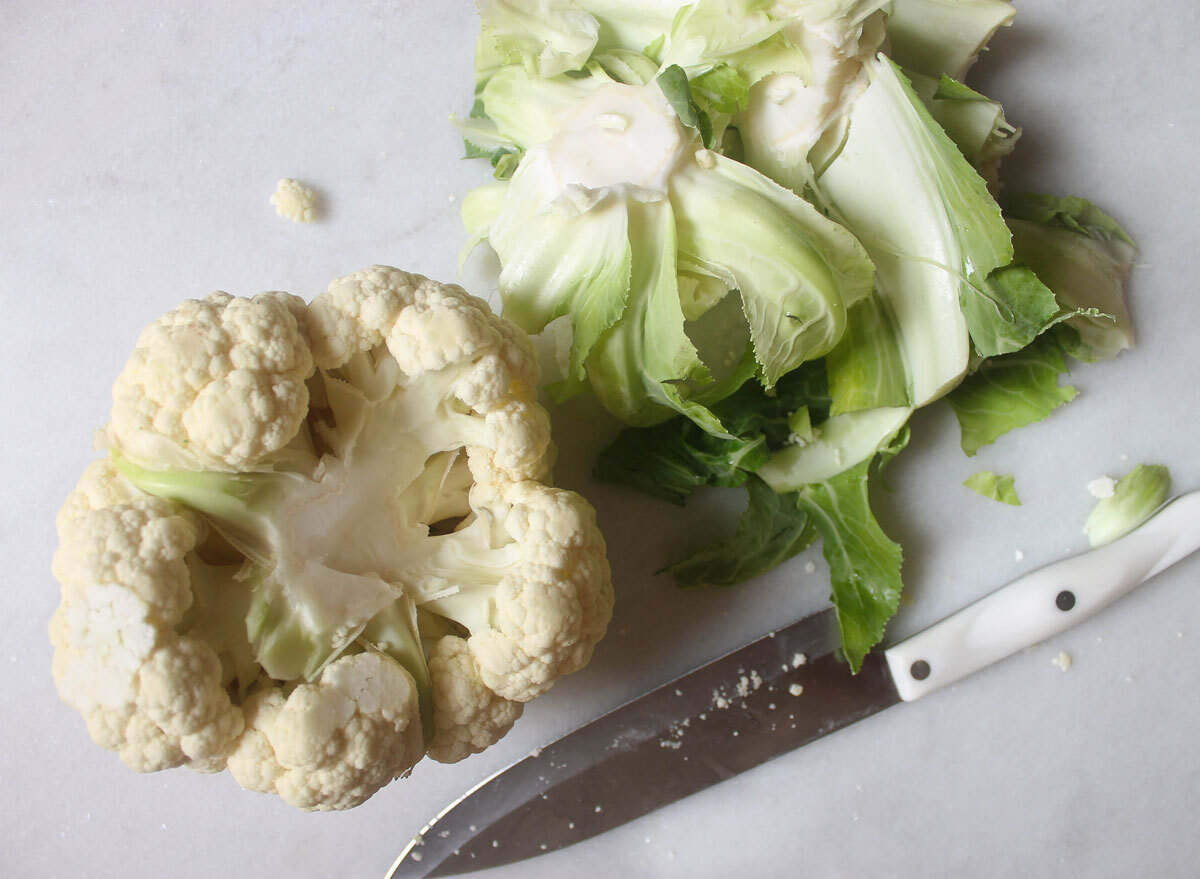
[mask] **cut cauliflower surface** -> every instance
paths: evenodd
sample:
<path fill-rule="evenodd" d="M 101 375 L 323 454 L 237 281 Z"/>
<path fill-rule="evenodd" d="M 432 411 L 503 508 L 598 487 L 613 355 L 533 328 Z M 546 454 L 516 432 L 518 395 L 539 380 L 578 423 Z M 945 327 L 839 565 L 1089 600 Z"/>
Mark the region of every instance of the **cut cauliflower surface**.
<path fill-rule="evenodd" d="M 92 463 L 60 511 L 54 569 L 63 597 L 50 625 L 55 680 L 62 698 L 84 716 L 93 739 L 140 772 L 184 765 L 206 772 L 227 769 L 246 788 L 274 793 L 301 809 L 349 809 L 410 769 L 424 753 L 447 763 L 480 751 L 508 732 L 526 702 L 587 663 L 612 614 L 612 590 L 604 543 L 589 505 L 579 495 L 543 485 L 552 455 L 548 419 L 536 402 L 537 366 L 528 338 L 462 289 L 377 265 L 336 281 L 310 304 L 281 292 L 240 299 L 221 293 L 185 303 L 147 328 L 115 386 L 107 458 Z"/>

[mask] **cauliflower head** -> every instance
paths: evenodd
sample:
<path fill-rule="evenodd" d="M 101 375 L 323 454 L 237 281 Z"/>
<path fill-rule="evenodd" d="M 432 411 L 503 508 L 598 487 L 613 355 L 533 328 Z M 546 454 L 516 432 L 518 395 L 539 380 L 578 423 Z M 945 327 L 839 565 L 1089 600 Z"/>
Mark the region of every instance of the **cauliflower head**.
<path fill-rule="evenodd" d="M 310 303 L 278 291 L 243 299 L 221 292 L 181 304 L 146 329 L 115 385 L 110 423 L 103 434 L 110 455 L 91 464 L 60 510 L 53 571 L 63 591 L 50 625 L 55 683 L 63 699 L 83 715 L 92 738 L 139 772 L 185 765 L 206 773 L 226 769 L 247 789 L 274 793 L 301 810 L 329 810 L 355 807 L 426 755 L 450 763 L 490 746 L 512 728 L 525 702 L 546 691 L 558 677 L 586 666 L 612 615 L 612 590 L 604 543 L 590 505 L 577 494 L 545 485 L 553 454 L 547 417 L 536 401 L 538 365 L 526 336 L 460 288 L 379 265 L 336 280 Z"/>

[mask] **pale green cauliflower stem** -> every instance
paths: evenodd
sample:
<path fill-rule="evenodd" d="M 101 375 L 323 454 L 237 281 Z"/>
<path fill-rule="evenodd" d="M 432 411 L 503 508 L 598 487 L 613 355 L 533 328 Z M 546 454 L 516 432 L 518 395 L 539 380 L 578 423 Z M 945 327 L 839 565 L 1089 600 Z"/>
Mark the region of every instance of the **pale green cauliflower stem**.
<path fill-rule="evenodd" d="M 593 511 L 579 496 L 542 485 L 551 457 L 547 416 L 536 403 L 537 365 L 526 337 L 461 290 L 379 265 L 336 281 L 309 305 L 280 292 L 240 300 L 221 293 L 184 304 L 146 329 L 115 387 L 112 421 L 106 433 L 113 457 L 92 464 L 60 513 L 54 572 L 62 584 L 62 602 L 49 625 L 60 695 L 86 718 L 91 736 L 140 772 L 187 765 L 206 772 L 228 768 L 243 787 L 274 792 L 301 809 L 349 809 L 410 769 L 423 753 L 451 762 L 483 749 L 506 733 L 527 701 L 587 662 L 611 615 L 612 585 Z"/>

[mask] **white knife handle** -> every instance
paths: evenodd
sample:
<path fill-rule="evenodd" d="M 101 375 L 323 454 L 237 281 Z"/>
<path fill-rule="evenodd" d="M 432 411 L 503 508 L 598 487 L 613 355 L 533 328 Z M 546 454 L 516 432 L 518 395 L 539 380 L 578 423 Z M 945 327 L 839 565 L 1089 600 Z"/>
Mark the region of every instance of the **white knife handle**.
<path fill-rule="evenodd" d="M 1030 647 L 1079 623 L 1135 587 L 1200 547 L 1200 490 L 1172 500 L 1140 527 L 1110 544 L 1035 570 L 885 651 L 886 658 L 901 698 L 908 702 L 961 679 L 1024 648 Z"/>

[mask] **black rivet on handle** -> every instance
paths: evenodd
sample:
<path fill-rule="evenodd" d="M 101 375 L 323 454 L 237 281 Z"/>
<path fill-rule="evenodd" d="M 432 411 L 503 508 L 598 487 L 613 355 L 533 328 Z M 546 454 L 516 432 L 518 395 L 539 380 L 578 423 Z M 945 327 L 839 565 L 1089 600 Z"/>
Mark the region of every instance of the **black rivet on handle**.
<path fill-rule="evenodd" d="M 1056 597 L 1055 602 L 1057 607 L 1062 611 L 1069 611 L 1075 606 L 1076 600 L 1075 595 L 1070 590 L 1062 590 Z"/>
<path fill-rule="evenodd" d="M 928 678 L 931 672 L 931 668 L 928 662 L 924 660 L 917 660 L 910 666 L 910 674 L 915 680 L 922 681 Z"/>

